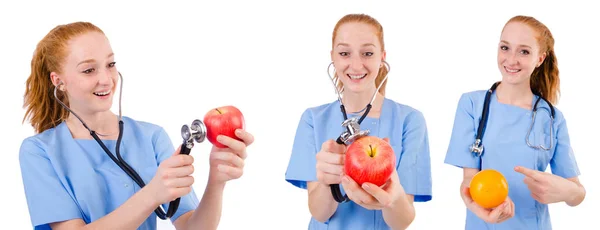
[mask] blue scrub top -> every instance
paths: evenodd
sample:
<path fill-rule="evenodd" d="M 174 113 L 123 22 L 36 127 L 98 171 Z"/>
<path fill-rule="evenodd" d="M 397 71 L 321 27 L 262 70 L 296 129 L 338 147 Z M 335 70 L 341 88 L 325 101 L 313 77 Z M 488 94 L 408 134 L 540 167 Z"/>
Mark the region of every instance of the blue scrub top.
<path fill-rule="evenodd" d="M 480 90 L 462 94 L 457 107 L 451 139 L 445 160 L 445 163 L 462 168 L 494 169 L 500 172 L 506 177 L 509 187 L 509 196 L 515 204 L 515 216 L 510 219 L 499 224 L 487 224 L 467 209 L 466 229 L 494 229 L 498 230 L 507 229 L 552 229 L 548 208 L 548 205 L 537 202 L 531 195 L 526 185 L 523 181 L 524 175 L 514 171 L 515 166 L 520 166 L 545 172 L 549 164 L 553 174 L 566 178 L 577 177 L 580 173 L 571 146 L 566 122 L 562 113 L 555 106 L 555 117 L 552 136 L 553 142 L 550 150 L 535 149 L 526 145 L 526 136 L 531 124 L 532 110 L 506 104 L 499 103 L 495 91 L 491 96 L 488 121 L 482 142 L 484 147 L 484 151 L 480 163 L 480 158 L 470 152 L 469 148 L 474 143 L 483 108 L 486 90 Z M 550 144 L 550 110 L 545 100 L 540 100 L 534 125 L 529 137 L 529 141 L 532 146 L 542 145 L 547 148 Z M 532 103 L 533 106 L 538 97 L 534 96 Z"/>
<path fill-rule="evenodd" d="M 429 143 L 425 119 L 421 112 L 408 106 L 397 103 L 385 97 L 383 104 L 381 114 L 379 118 L 366 117 L 361 124 L 361 130 L 370 129 L 370 135 L 382 138 L 388 137 L 396 155 L 396 164 L 400 182 L 407 194 L 415 195 L 415 202 L 424 202 L 432 199 L 432 185 Z M 316 181 L 316 154 L 320 151 L 322 143 L 328 140 L 335 140 L 345 129 L 341 126 L 343 119 L 339 101 L 315 107 L 309 108 L 303 112 L 296 133 L 291 156 L 285 176 L 286 181 L 299 188 L 307 189 L 307 182 Z M 308 229 L 389 229 L 382 216 L 382 210 L 368 210 L 351 201 L 339 204 L 336 211 L 329 220 L 323 223 L 311 218 Z M 353 117 L 349 113 L 347 117 Z M 340 185 L 343 194 L 343 186 Z"/>
<path fill-rule="evenodd" d="M 25 193 L 31 220 L 34 229 L 50 229 L 49 223 L 81 218 L 88 224 L 110 213 L 121 205 L 141 188 L 116 164 L 107 155 L 96 141 L 92 139 L 74 139 L 64 121 L 56 127 L 25 139 L 20 148 L 20 163 Z M 146 184 L 151 181 L 160 163 L 171 156 L 175 150 L 170 138 L 162 127 L 149 123 L 134 120 L 123 116 L 124 128 L 120 152 L 125 161 L 139 174 Z M 199 203 L 194 191 L 182 197 L 177 211 L 170 221 L 175 221 L 179 216 L 196 208 Z M 138 229 L 143 230 L 156 229 L 157 215 L 153 212 Z M 116 140 L 103 140 L 105 144 L 115 157 Z M 165 212 L 168 207 L 168 203 L 162 205 Z"/>

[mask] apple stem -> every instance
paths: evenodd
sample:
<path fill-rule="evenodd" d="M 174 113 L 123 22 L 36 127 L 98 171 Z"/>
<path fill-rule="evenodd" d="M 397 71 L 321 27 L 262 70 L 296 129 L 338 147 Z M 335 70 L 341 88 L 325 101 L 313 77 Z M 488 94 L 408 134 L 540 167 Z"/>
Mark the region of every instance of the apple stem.
<path fill-rule="evenodd" d="M 369 145 L 370 149 L 369 154 L 370 157 L 374 157 L 374 155 L 372 145 Z"/>
<path fill-rule="evenodd" d="M 219 109 L 214 109 L 218 112 L 220 113 L 218 114 L 222 114 L 222 113 Z"/>

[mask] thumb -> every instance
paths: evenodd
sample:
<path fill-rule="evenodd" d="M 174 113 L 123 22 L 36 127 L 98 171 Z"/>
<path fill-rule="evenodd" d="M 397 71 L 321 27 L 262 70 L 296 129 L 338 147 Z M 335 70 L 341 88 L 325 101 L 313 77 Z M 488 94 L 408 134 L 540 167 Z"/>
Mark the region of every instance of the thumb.
<path fill-rule="evenodd" d="M 178 155 L 181 151 L 181 145 L 179 145 L 177 149 L 174 151 L 173 156 L 176 155 Z"/>
<path fill-rule="evenodd" d="M 491 221 L 491 222 L 498 221 L 500 217 L 500 216 L 504 211 L 508 203 L 505 201 L 500 205 L 492 210 L 489 217 L 490 217 Z"/>

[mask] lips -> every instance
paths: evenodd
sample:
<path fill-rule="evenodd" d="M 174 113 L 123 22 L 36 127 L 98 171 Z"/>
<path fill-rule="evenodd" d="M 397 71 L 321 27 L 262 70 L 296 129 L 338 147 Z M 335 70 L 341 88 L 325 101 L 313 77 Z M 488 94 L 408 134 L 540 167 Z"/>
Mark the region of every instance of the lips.
<path fill-rule="evenodd" d="M 521 71 L 521 69 L 515 69 L 504 66 L 505 71 L 507 71 L 509 73 L 517 73 Z"/>
<path fill-rule="evenodd" d="M 105 90 L 107 91 L 103 91 L 93 92 L 94 95 L 99 96 L 106 96 L 110 94 L 111 92 L 111 90 Z"/>
<path fill-rule="evenodd" d="M 347 74 L 348 77 L 353 80 L 359 80 L 364 78 L 368 75 L 366 74 Z"/>

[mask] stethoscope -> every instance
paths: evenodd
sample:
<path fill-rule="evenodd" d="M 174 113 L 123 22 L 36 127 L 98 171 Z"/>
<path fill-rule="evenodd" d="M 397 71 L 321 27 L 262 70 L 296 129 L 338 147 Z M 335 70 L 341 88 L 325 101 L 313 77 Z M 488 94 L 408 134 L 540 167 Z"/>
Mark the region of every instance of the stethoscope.
<path fill-rule="evenodd" d="M 331 76 L 330 71 L 331 66 L 335 63 L 331 62 L 328 67 L 327 70 L 328 75 L 334 86 L 340 104 L 340 108 L 344 119 L 342 125 L 346 130 L 337 138 L 336 143 L 341 144 L 348 145 L 357 139 L 361 137 L 368 136 L 370 132 L 369 130 L 360 130 L 360 126 L 361 122 L 365 119 L 372 107 L 372 104 L 377 94 L 384 83 L 387 79 L 388 75 L 386 75 L 377 88 L 374 93 L 371 100 L 367 106 L 361 110 L 354 113 L 357 114 L 364 111 L 363 115 L 359 118 L 354 117 L 348 118 L 346 110 L 344 105 L 342 101 L 341 93 L 343 92 L 343 88 L 338 90 L 339 79 L 336 73 L 334 77 Z M 335 201 L 339 203 L 343 203 L 349 201 L 348 195 L 342 195 L 339 184 L 331 184 L 330 189 L 333 197 Z M 386 66 L 389 74 L 390 69 L 391 69 L 389 65 L 386 61 L 382 61 Z"/>
<path fill-rule="evenodd" d="M 554 108 L 551 103 L 544 98 L 538 93 L 534 91 L 534 94 L 538 97 L 532 109 L 531 125 L 527 133 L 526 139 L 526 143 L 529 147 L 537 149 L 550 150 L 553 144 L 553 125 L 555 116 L 555 112 Z M 545 147 L 541 144 L 537 146 L 532 145 L 529 141 L 529 137 L 532 130 L 534 124 L 539 102 L 540 100 L 544 100 L 548 105 L 551 111 L 550 116 L 550 147 Z M 482 114 L 477 131 L 475 142 L 470 146 L 470 151 L 478 157 L 479 157 L 483 154 L 484 148 L 482 144 L 482 140 L 485 129 L 487 123 L 491 98 L 491 94 L 495 91 L 497 87 L 501 82 L 495 82 L 492 86 L 486 93 Z"/>
<path fill-rule="evenodd" d="M 128 176 L 132 178 L 137 185 L 142 188 L 146 185 L 137 172 L 121 157 L 120 148 L 123 132 L 123 124 L 121 108 L 121 99 L 123 83 L 123 77 L 119 71 L 119 75 L 121 82 L 119 96 L 119 132 L 116 144 L 116 159 L 109 149 L 104 144 L 98 136 L 107 136 L 91 130 L 83 120 L 57 97 L 57 87 L 54 88 L 54 97 L 60 104 L 77 118 L 90 133 L 90 134 L 102 148 L 106 153 Z M 181 134 L 183 141 L 180 151 L 180 154 L 184 154 L 189 155 L 192 147 L 194 146 L 194 141 L 200 143 L 204 141 L 206 136 L 206 128 L 201 120 L 196 119 L 192 122 L 191 127 L 183 125 L 181 129 Z M 170 202 L 167 212 L 166 212 L 159 206 L 154 211 L 160 219 L 165 220 L 172 217 L 177 210 L 180 203 L 180 197 Z"/>

